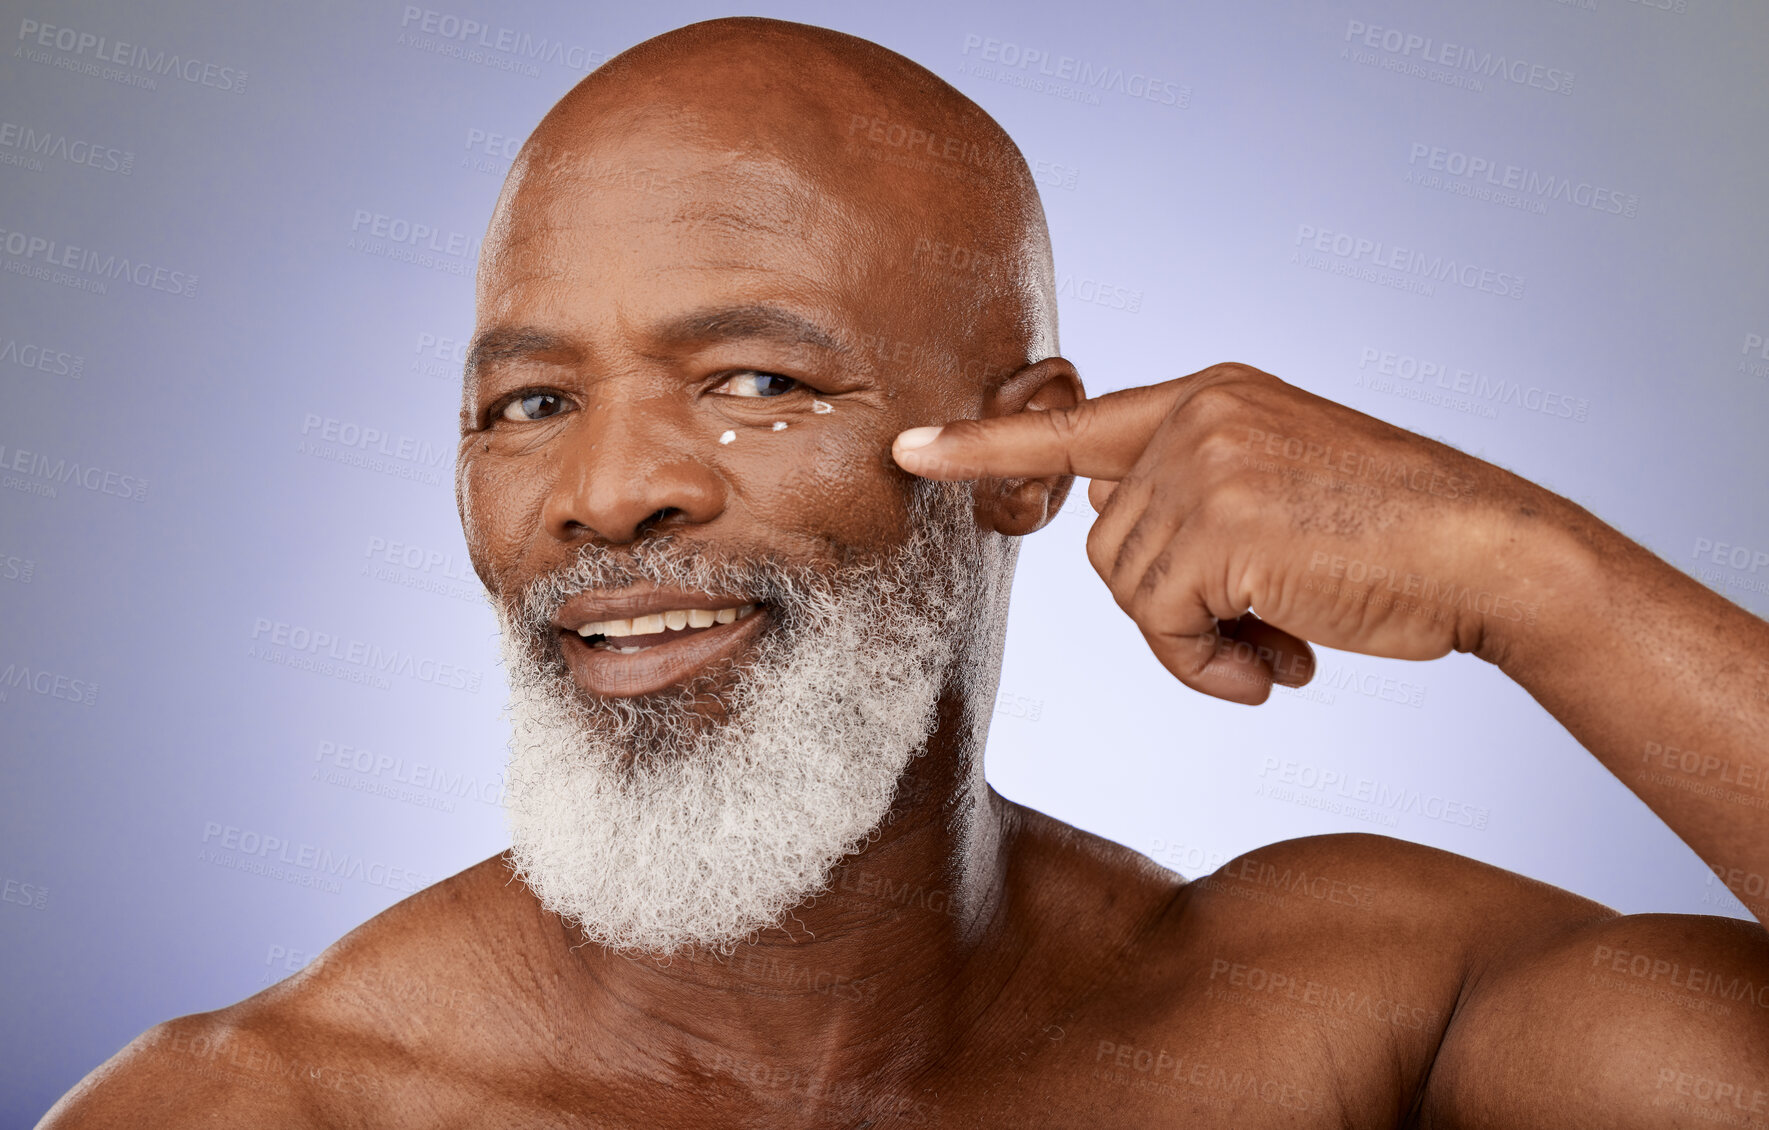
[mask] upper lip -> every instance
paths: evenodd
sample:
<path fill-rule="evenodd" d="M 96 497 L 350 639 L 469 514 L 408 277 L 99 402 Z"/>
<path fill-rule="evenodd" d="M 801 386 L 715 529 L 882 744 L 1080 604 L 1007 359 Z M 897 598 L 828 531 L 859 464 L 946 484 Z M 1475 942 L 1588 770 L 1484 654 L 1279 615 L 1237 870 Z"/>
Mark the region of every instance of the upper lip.
<path fill-rule="evenodd" d="M 576 631 L 589 624 L 610 620 L 627 619 L 672 610 L 706 609 L 714 610 L 741 606 L 754 601 L 742 596 L 710 594 L 696 591 L 652 586 L 620 593 L 584 593 L 567 601 L 553 618 L 554 625 L 565 630 Z"/>

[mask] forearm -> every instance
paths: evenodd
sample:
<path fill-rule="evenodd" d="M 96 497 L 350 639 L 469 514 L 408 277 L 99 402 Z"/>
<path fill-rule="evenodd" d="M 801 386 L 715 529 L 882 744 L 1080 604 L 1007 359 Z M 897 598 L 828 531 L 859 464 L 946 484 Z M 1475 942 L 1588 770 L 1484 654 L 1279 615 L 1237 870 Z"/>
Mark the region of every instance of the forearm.
<path fill-rule="evenodd" d="M 1769 922 L 1769 624 L 1721 597 L 1569 502 L 1549 495 L 1509 514 L 1504 550 L 1491 565 L 1503 575 L 1494 584 L 1525 585 L 1541 593 L 1541 616 L 1534 625 L 1499 625 L 1482 639 L 1479 653 L 1504 669 L 1693 848 L 1761 922 Z"/>

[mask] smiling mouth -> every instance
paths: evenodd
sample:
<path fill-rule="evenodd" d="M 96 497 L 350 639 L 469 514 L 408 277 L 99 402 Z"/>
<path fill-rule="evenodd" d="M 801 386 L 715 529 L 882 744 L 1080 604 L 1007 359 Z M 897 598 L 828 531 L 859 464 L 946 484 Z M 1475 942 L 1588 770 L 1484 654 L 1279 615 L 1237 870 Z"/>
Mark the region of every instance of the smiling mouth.
<path fill-rule="evenodd" d="M 561 629 L 563 655 L 577 683 L 591 694 L 612 697 L 628 697 L 652 693 L 689 680 L 718 660 L 734 657 L 753 644 L 772 617 L 766 604 L 749 603 L 715 609 L 684 609 L 585 624 L 575 630 Z"/>
<path fill-rule="evenodd" d="M 753 615 L 759 606 L 753 602 L 737 606 L 718 609 L 677 610 L 631 618 L 594 622 L 577 629 L 576 634 L 593 648 L 630 655 L 655 646 L 665 646 L 726 624 L 734 623 Z"/>

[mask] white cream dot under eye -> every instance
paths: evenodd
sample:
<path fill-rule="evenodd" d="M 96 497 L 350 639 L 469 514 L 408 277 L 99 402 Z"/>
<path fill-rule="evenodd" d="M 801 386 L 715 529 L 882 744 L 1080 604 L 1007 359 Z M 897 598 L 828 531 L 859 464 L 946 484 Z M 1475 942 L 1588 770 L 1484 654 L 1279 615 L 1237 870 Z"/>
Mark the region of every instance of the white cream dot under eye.
<path fill-rule="evenodd" d="M 832 405 L 819 400 L 813 400 L 813 411 L 818 414 L 825 414 L 833 411 Z"/>
<path fill-rule="evenodd" d="M 786 429 L 788 425 L 785 421 L 775 421 L 772 425 L 771 431 L 778 431 Z"/>
<path fill-rule="evenodd" d="M 729 445 L 735 438 L 735 430 L 726 430 L 719 438 L 719 442 L 723 445 Z"/>

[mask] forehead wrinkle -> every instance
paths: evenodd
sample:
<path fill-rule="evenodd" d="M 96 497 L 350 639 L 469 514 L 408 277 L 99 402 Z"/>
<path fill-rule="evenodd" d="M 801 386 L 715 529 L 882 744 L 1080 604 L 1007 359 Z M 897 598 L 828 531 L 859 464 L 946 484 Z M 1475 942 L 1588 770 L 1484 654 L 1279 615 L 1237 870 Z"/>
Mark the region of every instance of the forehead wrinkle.
<path fill-rule="evenodd" d="M 570 238 L 574 231 L 570 223 L 554 220 L 536 207 L 512 211 L 505 219 L 501 243 L 494 247 L 488 239 L 476 281 L 476 305 L 483 311 L 508 306 L 517 292 L 530 288 L 557 285 L 569 263 L 560 263 L 553 237 Z"/>
<path fill-rule="evenodd" d="M 530 183 L 530 191 L 510 203 L 505 244 L 488 261 L 513 284 L 527 280 L 555 278 L 570 273 L 576 256 L 560 252 L 584 232 L 601 228 L 607 233 L 640 233 L 679 226 L 692 238 L 708 239 L 698 252 L 721 248 L 727 239 L 737 244 L 730 266 L 772 271 L 765 263 L 787 248 L 811 252 L 834 263 L 854 254 L 859 202 L 844 199 L 827 173 L 795 168 L 793 161 L 738 161 L 765 166 L 756 172 L 733 175 L 733 162 L 677 178 L 676 185 L 695 185 L 695 195 L 660 207 L 657 198 L 622 188 L 553 179 Z M 642 266 L 655 271 L 678 269 L 677 263 L 655 258 Z M 755 241 L 771 236 L 786 243 L 764 248 Z M 685 146 L 675 151 L 680 159 L 691 151 Z"/>

